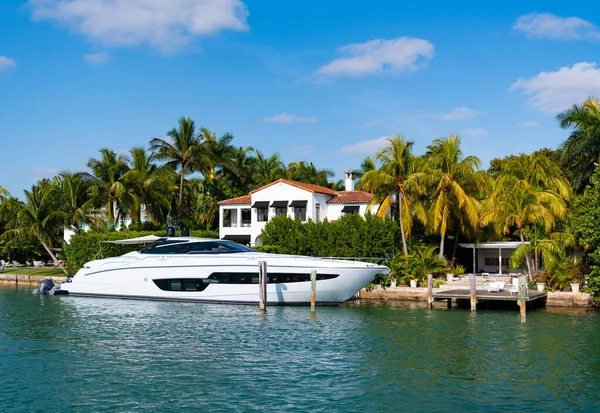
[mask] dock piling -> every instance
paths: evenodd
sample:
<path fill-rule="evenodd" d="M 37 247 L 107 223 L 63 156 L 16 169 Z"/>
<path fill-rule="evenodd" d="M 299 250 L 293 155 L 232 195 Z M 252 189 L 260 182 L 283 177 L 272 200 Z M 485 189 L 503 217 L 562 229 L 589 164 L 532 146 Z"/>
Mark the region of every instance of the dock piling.
<path fill-rule="evenodd" d="M 471 311 L 476 311 L 476 305 L 477 301 L 476 294 L 476 281 L 475 274 L 471 274 L 470 277 L 470 297 Z"/>
<path fill-rule="evenodd" d="M 316 282 L 317 274 L 316 270 L 312 270 L 310 275 L 311 283 L 311 313 L 315 313 L 316 301 Z"/>
<path fill-rule="evenodd" d="M 526 307 L 527 285 L 527 276 L 521 275 L 519 278 L 519 298 L 518 302 L 520 307 L 520 314 L 522 323 L 526 322 Z"/>
<path fill-rule="evenodd" d="M 428 274 L 428 296 L 427 294 L 428 300 L 428 307 L 430 310 L 433 309 L 433 280 L 433 276 L 432 274 Z"/>
<path fill-rule="evenodd" d="M 266 311 L 267 303 L 267 265 L 266 261 L 259 261 L 259 309 L 262 311 Z"/>

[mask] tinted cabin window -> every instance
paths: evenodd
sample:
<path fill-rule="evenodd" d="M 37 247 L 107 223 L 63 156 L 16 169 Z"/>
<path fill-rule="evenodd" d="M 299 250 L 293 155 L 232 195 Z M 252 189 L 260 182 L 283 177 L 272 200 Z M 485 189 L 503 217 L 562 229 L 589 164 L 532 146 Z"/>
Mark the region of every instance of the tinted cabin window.
<path fill-rule="evenodd" d="M 227 253 L 250 252 L 255 250 L 236 243 L 227 241 L 211 241 L 191 242 L 187 242 L 176 244 L 161 244 L 145 250 L 140 251 L 140 253 L 147 254 L 158 254 L 162 255 L 175 254 L 201 254 L 206 253 L 210 254 L 219 253 Z"/>

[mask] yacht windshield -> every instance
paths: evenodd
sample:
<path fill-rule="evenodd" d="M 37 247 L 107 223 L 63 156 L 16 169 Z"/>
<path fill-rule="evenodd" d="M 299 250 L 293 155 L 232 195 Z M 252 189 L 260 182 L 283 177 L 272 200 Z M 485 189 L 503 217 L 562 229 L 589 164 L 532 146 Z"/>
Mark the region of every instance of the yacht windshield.
<path fill-rule="evenodd" d="M 138 252 L 144 254 L 158 254 L 162 255 L 175 254 L 214 254 L 231 253 L 254 252 L 255 250 L 234 242 L 222 240 L 206 241 L 194 241 L 170 239 L 159 241 Z"/>

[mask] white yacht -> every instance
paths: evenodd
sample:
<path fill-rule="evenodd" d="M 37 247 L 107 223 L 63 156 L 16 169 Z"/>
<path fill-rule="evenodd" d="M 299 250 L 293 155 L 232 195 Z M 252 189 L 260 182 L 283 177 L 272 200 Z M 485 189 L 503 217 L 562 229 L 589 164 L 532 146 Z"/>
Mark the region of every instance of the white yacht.
<path fill-rule="evenodd" d="M 232 241 L 186 237 L 163 237 L 137 252 L 131 252 L 121 256 L 91 261 L 85 264 L 69 282 L 60 284 L 58 289 L 71 295 L 117 297 L 125 298 L 250 304 L 259 302 L 259 261 L 267 262 L 267 304 L 308 304 L 311 298 L 310 272 L 316 270 L 316 303 L 321 304 L 334 304 L 346 302 L 377 275 L 390 272 L 388 267 L 371 263 L 300 256 L 261 253 Z M 124 240 L 117 243 L 132 243 L 137 240 Z"/>

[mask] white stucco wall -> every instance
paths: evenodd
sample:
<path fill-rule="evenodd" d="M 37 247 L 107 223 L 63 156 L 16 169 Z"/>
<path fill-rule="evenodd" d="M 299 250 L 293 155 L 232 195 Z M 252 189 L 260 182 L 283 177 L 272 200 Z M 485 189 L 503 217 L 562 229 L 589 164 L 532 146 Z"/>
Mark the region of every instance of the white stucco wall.
<path fill-rule="evenodd" d="M 267 222 L 258 222 L 257 217 L 257 208 L 251 208 L 251 223 L 250 227 L 245 227 L 241 226 L 241 209 L 249 208 L 256 202 L 268 202 L 270 206 L 274 201 L 288 201 L 287 216 L 294 218 L 294 208 L 288 206 L 293 201 L 307 201 L 306 206 L 306 220 L 321 221 L 327 219 L 330 221 L 338 220 L 342 215 L 341 211 L 345 204 L 326 204 L 334 196 L 330 195 L 313 193 L 307 190 L 293 186 L 283 182 L 278 182 L 251 195 L 251 203 L 246 205 L 220 205 L 219 236 L 222 238 L 228 235 L 250 235 L 251 245 L 260 245 L 260 235 Z M 234 215 L 237 215 L 238 222 L 236 226 L 226 227 L 223 226 L 224 216 L 224 210 L 227 209 L 235 210 Z M 359 212 L 362 216 L 369 208 L 375 214 L 377 206 L 369 207 L 365 204 L 355 204 L 360 206 Z M 275 208 L 268 206 L 268 220 L 272 219 L 275 215 Z M 317 219 L 317 204 L 319 204 L 319 219 Z"/>

